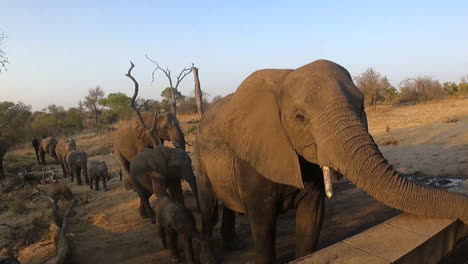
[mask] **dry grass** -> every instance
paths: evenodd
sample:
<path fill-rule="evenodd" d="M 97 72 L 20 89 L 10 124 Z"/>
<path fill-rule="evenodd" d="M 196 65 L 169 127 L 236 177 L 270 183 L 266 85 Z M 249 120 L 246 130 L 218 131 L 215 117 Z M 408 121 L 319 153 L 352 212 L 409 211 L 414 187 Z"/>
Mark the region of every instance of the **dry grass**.
<path fill-rule="evenodd" d="M 49 196 L 56 201 L 62 200 L 66 200 L 69 201 L 73 199 L 73 194 L 71 190 L 67 185 L 63 184 L 56 184 L 50 191 Z"/>
<path fill-rule="evenodd" d="M 12 201 L 11 200 L 10 206 L 10 210 L 14 216 L 15 216 L 19 215 L 24 214 L 27 209 L 27 208 L 23 200 L 19 198 L 17 198 Z"/>

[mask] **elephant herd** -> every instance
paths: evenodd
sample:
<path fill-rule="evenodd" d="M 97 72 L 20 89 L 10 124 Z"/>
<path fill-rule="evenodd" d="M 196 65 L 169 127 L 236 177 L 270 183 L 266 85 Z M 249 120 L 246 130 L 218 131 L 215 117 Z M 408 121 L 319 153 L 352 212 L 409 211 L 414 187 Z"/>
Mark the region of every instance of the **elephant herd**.
<path fill-rule="evenodd" d="M 41 139 L 34 138 L 32 141 L 32 145 L 34 149 L 38 163 L 44 166 L 46 165 L 45 157 L 46 153 L 56 160 L 57 163 L 61 165 L 63 177 L 70 177 L 70 181 L 72 182 L 76 179 L 77 185 L 82 185 L 81 173 L 85 180 L 85 184 L 89 185 L 90 189 L 99 190 L 99 181 L 102 181 L 104 190 L 107 191 L 107 182 L 109 178 L 107 166 L 104 161 L 88 161 L 86 152 L 82 150 L 77 150 L 75 139 L 64 139 L 58 140 L 54 137 L 47 137 L 43 136 Z"/>
<path fill-rule="evenodd" d="M 363 94 L 354 84 L 348 71 L 338 64 L 325 60 L 318 60 L 297 69 L 268 69 L 254 72 L 242 82 L 236 91 L 211 105 L 201 118 L 194 146 L 194 173 L 191 159 L 185 149 L 185 137 L 174 114 L 166 113 L 156 115 L 157 128 L 153 136 L 172 141 L 175 149 L 160 145 L 153 147 L 151 138 L 140 122 L 135 119 L 116 131 L 114 137 L 114 153 L 125 176 L 125 188 L 134 190 L 140 198 L 139 214 L 157 224 L 162 244 L 170 249 L 174 261 L 178 261 L 177 234 L 182 236 L 187 262 L 192 263 L 191 237 L 201 238 L 200 263 L 218 263 L 220 259 L 213 246 L 213 230 L 218 218 L 218 206 L 222 206 L 221 235 L 224 247 L 228 249 L 238 248 L 240 243 L 235 231 L 235 213 L 245 214 L 249 219 L 255 252 L 254 264 L 276 263 L 275 234 L 278 215 L 289 209 L 296 209 L 296 257 L 302 257 L 316 249 L 324 215 L 325 198 L 333 195 L 332 176 L 346 176 L 353 184 L 384 204 L 406 212 L 426 216 L 453 218 L 468 222 L 468 196 L 415 184 L 402 177 L 384 157 L 368 130 Z M 60 144 L 52 138 L 42 138 L 36 143 L 39 161 L 45 164 L 44 153 L 49 154 L 61 164 L 65 174 L 74 172 L 80 185 L 81 180 L 77 170 L 84 167 L 84 154 L 73 163 L 74 143 L 70 140 Z M 182 178 L 189 183 L 201 214 L 201 234 L 196 230 L 193 215 L 185 206 L 181 183 Z M 143 122 L 149 127 L 153 121 L 152 113 L 142 112 Z M 152 208 L 149 202 L 151 194 L 158 198 Z M 73 168 L 70 163 L 83 164 Z"/>

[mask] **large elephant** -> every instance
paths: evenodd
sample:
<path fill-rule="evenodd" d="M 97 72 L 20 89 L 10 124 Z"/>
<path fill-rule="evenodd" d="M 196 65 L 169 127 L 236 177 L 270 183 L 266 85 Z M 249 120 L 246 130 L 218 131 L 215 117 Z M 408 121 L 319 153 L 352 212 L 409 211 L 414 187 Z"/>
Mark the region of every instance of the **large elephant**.
<path fill-rule="evenodd" d="M 121 170 L 125 176 L 125 188 L 128 190 L 132 188 L 129 176 L 129 162 L 137 153 L 145 148 L 152 148 L 152 141 L 138 120 L 134 118 L 128 124 L 121 127 L 114 133 L 114 154 L 119 162 Z M 171 112 L 157 114 L 157 132 L 162 142 L 165 140 L 170 140 L 176 148 L 180 148 L 185 149 L 185 138 L 178 121 Z M 151 127 L 153 123 L 153 114 L 149 112 L 141 112 L 142 118 L 146 126 Z"/>
<path fill-rule="evenodd" d="M 63 173 L 62 177 L 66 177 L 70 176 L 69 174 L 67 160 L 67 155 L 72 151 L 76 150 L 76 142 L 72 139 L 62 139 L 57 142 L 56 146 L 55 151 L 58 161 L 62 168 Z"/>
<path fill-rule="evenodd" d="M 208 236 L 212 236 L 215 214 L 214 209 L 219 199 L 229 210 L 247 214 L 251 227 L 255 251 L 255 263 L 273 263 L 275 259 L 275 234 L 277 215 L 288 208 L 296 208 L 296 258 L 313 251 L 317 243 L 323 219 L 325 193 L 331 194 L 330 172 L 335 171 L 347 177 L 357 186 L 376 199 L 394 208 L 418 215 L 458 218 L 468 222 L 468 196 L 417 185 L 403 178 L 385 159 L 368 131 L 367 120 L 363 105 L 363 94 L 354 84 L 348 71 L 340 65 L 324 60 L 319 60 L 294 70 L 261 70 L 253 73 L 241 84 L 237 91 L 216 103 L 202 116 L 195 147 L 198 173 L 197 178 L 202 219 L 203 232 Z M 222 236 L 226 243 L 234 234 L 234 214 L 230 213 L 223 217 Z M 210 241 L 203 241 L 201 251 L 202 263 L 214 263 L 215 259 Z"/>
<path fill-rule="evenodd" d="M 41 162 L 41 164 L 45 166 L 46 164 L 45 158 L 45 154 L 49 154 L 52 157 L 59 163 L 55 150 L 57 144 L 57 140 L 53 137 L 48 137 L 40 139 L 39 148 L 39 154 Z"/>
<path fill-rule="evenodd" d="M 140 203 L 139 212 L 141 217 L 149 217 L 154 224 L 154 214 L 149 202 L 149 197 L 153 194 L 158 198 L 165 196 L 167 189 L 171 198 L 183 205 L 185 204 L 181 185 L 181 179 L 186 180 L 189 184 L 198 205 L 198 190 L 195 176 L 192 167 L 192 162 L 189 155 L 185 150 L 178 148 L 170 148 L 159 144 L 155 149 L 145 149 L 139 152 L 130 162 L 130 179 L 133 187 L 140 197 Z"/>
<path fill-rule="evenodd" d="M 0 180 L 3 179 L 5 179 L 5 176 L 3 166 L 3 158 L 6 153 L 8 149 L 8 145 L 7 145 L 6 141 L 0 138 Z"/>

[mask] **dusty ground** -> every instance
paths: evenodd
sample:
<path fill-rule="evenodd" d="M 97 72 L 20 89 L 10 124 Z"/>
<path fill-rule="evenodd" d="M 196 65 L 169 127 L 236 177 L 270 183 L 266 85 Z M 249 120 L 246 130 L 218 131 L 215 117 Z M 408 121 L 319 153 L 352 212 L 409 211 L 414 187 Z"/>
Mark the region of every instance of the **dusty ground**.
<path fill-rule="evenodd" d="M 112 136 L 110 132 L 97 136 L 92 133 L 85 133 L 75 136 L 78 148 L 86 150 L 91 159 L 106 160 L 113 177 L 109 184 L 110 192 L 90 191 L 87 187 L 69 183 L 67 178 L 60 180 L 69 185 L 79 202 L 73 215 L 69 234 L 73 241 L 74 257 L 76 263 L 171 263 L 168 250 L 162 250 L 156 235 L 155 227 L 145 220 L 139 219 L 137 211 L 138 201 L 134 192 L 124 190 L 122 182 L 118 182 L 117 163 L 111 153 Z M 368 111 L 370 130 L 385 156 L 399 170 L 407 174 L 413 174 L 421 178 L 437 176 L 436 180 L 448 178 L 464 179 L 468 177 L 468 99 L 402 107 L 380 106 L 374 111 Z M 50 207 L 47 201 L 36 194 L 32 184 L 22 182 L 16 175 L 18 168 L 23 166 L 30 167 L 36 171 L 42 168 L 36 163 L 32 149 L 28 144 L 8 152 L 5 163 L 8 171 L 9 180 L 1 184 L 0 215 L 0 223 L 14 227 L 0 226 L 0 255 L 8 251 L 16 254 L 23 263 L 41 263 L 51 255 L 52 248 L 47 239 L 47 224 Z M 326 202 L 326 214 L 319 244 L 321 248 L 362 231 L 399 213 L 374 200 L 348 182 L 344 181 L 337 184 L 335 196 Z M 277 227 L 277 246 L 278 262 L 283 263 L 294 258 L 294 211 L 290 211 L 280 217 Z M 238 216 L 236 226 L 239 236 L 245 240 L 247 245 L 244 250 L 228 252 L 219 247 L 215 250 L 225 263 L 241 263 L 251 257 L 253 252 L 249 226 L 245 216 Z M 181 122 L 189 143 L 193 142 L 196 124 L 195 117 L 182 117 Z M 190 192 L 186 192 L 186 197 L 189 201 L 189 207 L 193 208 L 194 204 Z M 219 245 L 219 232 L 216 232 L 215 244 Z M 198 253 L 198 242 L 194 241 L 196 256 Z M 52 164 L 59 174 L 59 166 Z M 45 189 L 51 186 L 39 186 Z"/>

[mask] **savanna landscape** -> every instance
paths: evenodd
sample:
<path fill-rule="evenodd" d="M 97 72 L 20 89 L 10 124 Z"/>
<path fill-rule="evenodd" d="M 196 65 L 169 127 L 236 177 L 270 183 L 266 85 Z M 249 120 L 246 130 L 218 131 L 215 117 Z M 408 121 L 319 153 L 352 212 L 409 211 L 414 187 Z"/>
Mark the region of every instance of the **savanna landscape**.
<path fill-rule="evenodd" d="M 388 2 L 323 2 L 299 1 L 294 3 L 251 1 L 219 2 L 204 1 L 190 2 L 157 1 L 145 2 L 53 2 L 48 0 L 39 2 L 10 1 L 0 3 L 0 201 L 0 264 L 101 264 L 186 263 L 190 264 L 363 263 L 395 263 L 468 264 L 468 57 L 466 28 L 468 4 L 462 1 Z"/>
<path fill-rule="evenodd" d="M 156 236 L 156 228 L 147 220 L 140 219 L 138 212 L 138 196 L 132 191 L 126 191 L 118 175 L 118 164 L 112 154 L 112 131 L 97 135 L 92 131 L 72 135 L 79 148 L 87 151 L 90 159 L 105 160 L 110 169 L 109 192 L 91 192 L 87 186 L 79 186 L 70 183 L 68 179 L 59 178 L 60 184 L 64 184 L 70 188 L 78 202 L 71 222 L 69 234 L 73 242 L 73 258 L 79 263 L 171 263 L 168 250 L 163 250 Z M 468 99 L 460 99 L 405 106 L 380 105 L 374 110 L 368 110 L 369 129 L 384 154 L 397 169 L 409 176 L 419 176 L 421 180 L 436 177 L 438 182 L 448 179 L 464 180 L 468 178 L 468 163 L 466 159 L 468 152 Z M 2 197 L 0 222 L 16 228 L 2 226 L 2 250 L 14 252 L 22 263 L 42 263 L 50 257 L 53 248 L 47 237 L 50 205 L 46 198 L 41 198 L 33 183 L 25 182 L 16 175 L 23 168 L 29 168 L 32 174 L 42 174 L 42 166 L 37 164 L 32 146 L 26 143 L 11 150 L 5 157 L 7 180 L 2 182 Z M 398 211 L 388 207 L 373 199 L 346 180 L 342 180 L 338 185 L 334 197 L 326 201 L 326 210 L 324 224 L 319 244 L 319 248 L 328 246 L 342 239 L 358 233 L 399 213 Z M 277 235 L 279 259 L 285 261 L 293 259 L 294 254 L 294 212 L 288 212 L 279 218 Z M 252 257 L 250 229 L 246 216 L 239 216 L 236 229 L 240 237 L 246 241 L 247 248 L 237 251 L 229 252 L 219 248 L 226 263 L 240 263 Z M 179 118 L 188 143 L 194 141 L 198 119 L 198 115 L 187 115 Z M 196 212 L 196 206 L 187 184 L 183 184 L 189 208 Z M 49 165 L 59 174 L 61 168 L 56 164 Z M 55 189 L 56 185 L 42 185 L 45 190 Z M 192 146 L 187 146 L 188 152 L 192 153 Z M 215 239 L 220 241 L 219 234 L 215 233 Z M 197 241 L 195 241 L 195 252 L 197 252 Z M 199 214 L 195 212 L 195 216 L 199 219 Z M 19 204 L 25 204 L 20 208 Z"/>

